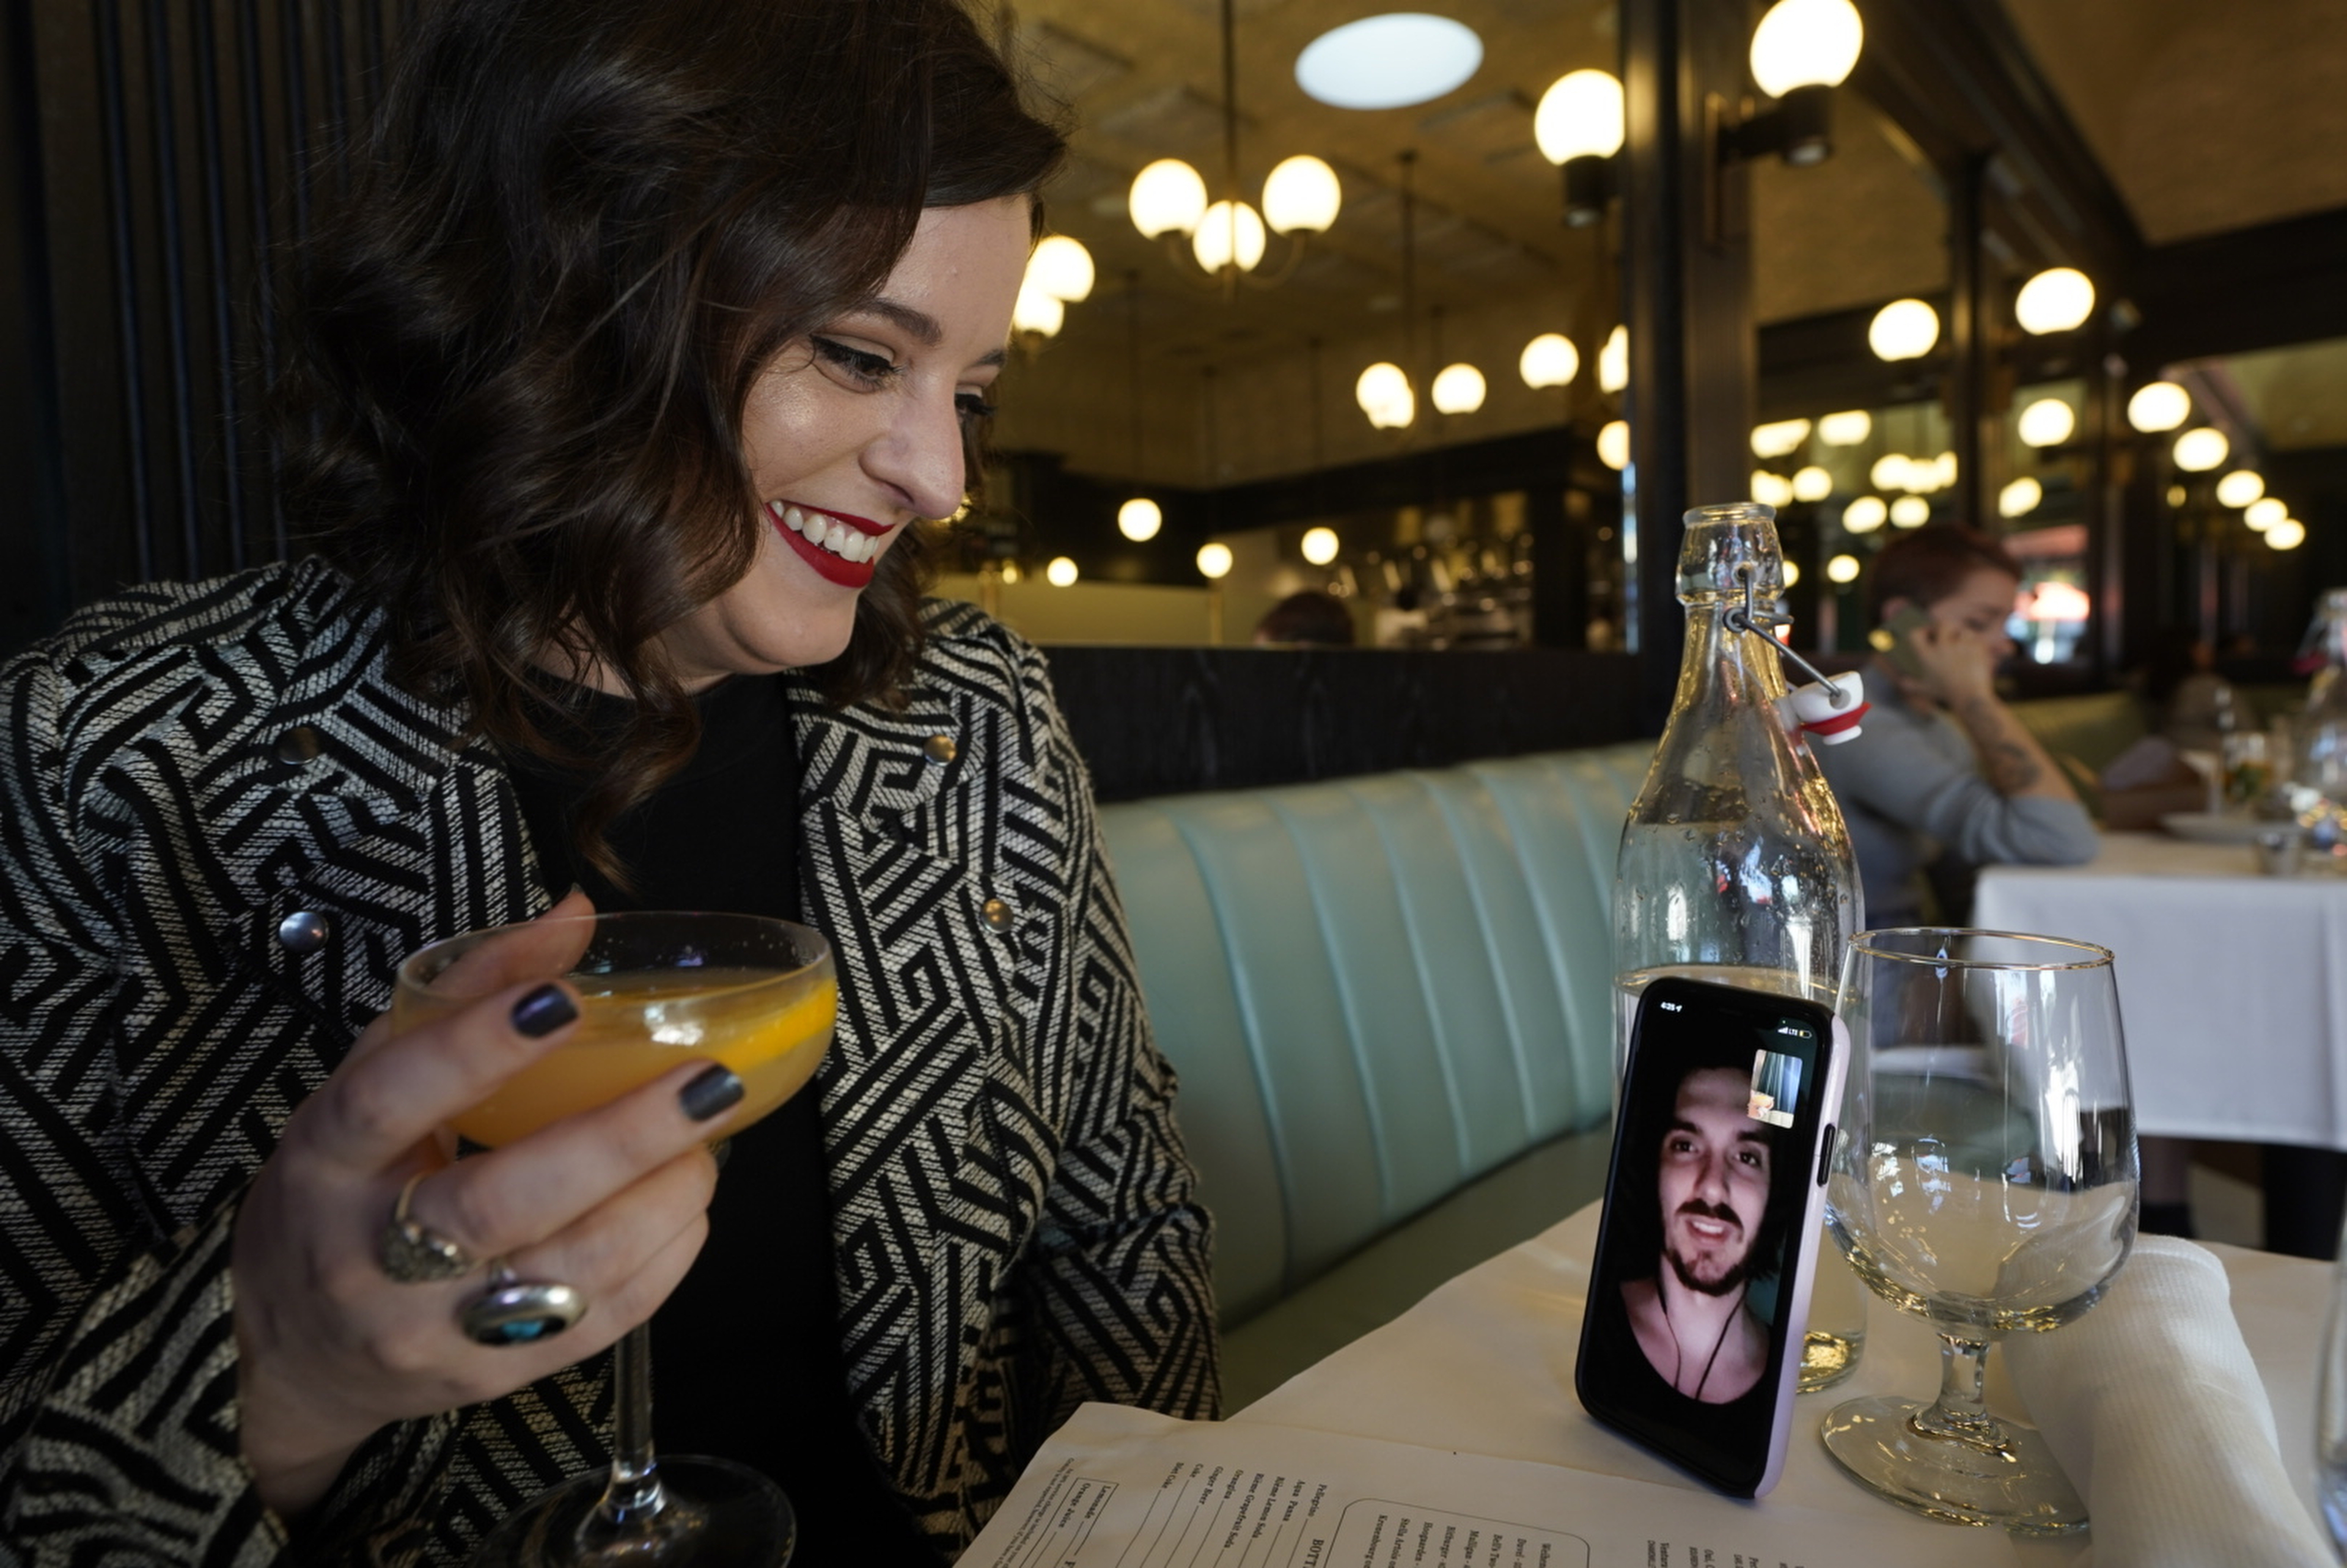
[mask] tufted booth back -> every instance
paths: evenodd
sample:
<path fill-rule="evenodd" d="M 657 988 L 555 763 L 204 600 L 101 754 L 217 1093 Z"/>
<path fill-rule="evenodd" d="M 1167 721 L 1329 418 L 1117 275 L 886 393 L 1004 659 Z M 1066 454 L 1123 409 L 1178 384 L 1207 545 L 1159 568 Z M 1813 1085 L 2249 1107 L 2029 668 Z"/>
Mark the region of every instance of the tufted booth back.
<path fill-rule="evenodd" d="M 1183 1078 L 1180 1121 L 1217 1225 L 1217 1282 L 1225 1326 L 1244 1321 L 1391 1227 L 1533 1145 L 1604 1120 L 1610 1110 L 1613 870 L 1622 824 L 1653 752 L 1649 743 L 1305 785 L 1158 798 L 1104 808 L 1102 816 L 1159 1043 Z"/>

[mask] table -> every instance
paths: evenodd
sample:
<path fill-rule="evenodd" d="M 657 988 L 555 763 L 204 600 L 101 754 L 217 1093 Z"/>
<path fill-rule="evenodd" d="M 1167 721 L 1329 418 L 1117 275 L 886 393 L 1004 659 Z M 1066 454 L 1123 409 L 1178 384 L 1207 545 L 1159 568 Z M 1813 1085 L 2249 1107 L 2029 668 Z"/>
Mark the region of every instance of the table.
<path fill-rule="evenodd" d="M 1599 1213 L 1594 1204 L 1543 1233 L 1445 1284 L 1402 1317 L 1337 1352 L 1231 1418 L 1574 1468 L 1698 1491 L 1697 1483 L 1594 1424 L 1573 1393 L 1573 1370 Z M 2273 1406 L 2285 1457 L 2301 1503 L 2313 1510 L 2313 1387 L 2317 1346 L 2329 1302 L 2330 1269 L 2309 1261 L 2214 1245 L 2231 1281 L 2234 1310 Z M 1891 1391 L 1926 1397 L 1938 1387 L 1939 1343 L 1922 1324 L 1870 1301 L 1869 1340 L 1860 1369 L 1841 1386 L 1799 1400 L 1795 1440 L 1780 1486 L 1760 1506 L 1783 1502 L 1840 1514 L 1898 1511 L 1846 1478 L 1813 1435 L 1825 1412 L 1843 1399 Z M 2031 1541 L 1980 1531 L 1982 1563 L 2072 1564 L 2087 1546 L 2078 1542 Z M 1990 1358 L 1990 1407 L 2004 1414 L 2024 1409 L 2002 1378 L 2003 1356 Z M 1913 1529 L 1938 1532 L 1957 1528 L 1917 1518 Z"/>
<path fill-rule="evenodd" d="M 2255 875 L 2251 848 L 2190 844 L 2151 834 L 2109 834 L 2096 860 L 2076 867 L 1997 866 L 1983 872 L 1974 902 L 1974 923 L 1982 927 L 2072 938 L 2107 947 L 2115 953 L 2138 1129 L 2147 1134 L 2347 1150 L 2347 878 L 2318 875 L 2284 879 Z"/>

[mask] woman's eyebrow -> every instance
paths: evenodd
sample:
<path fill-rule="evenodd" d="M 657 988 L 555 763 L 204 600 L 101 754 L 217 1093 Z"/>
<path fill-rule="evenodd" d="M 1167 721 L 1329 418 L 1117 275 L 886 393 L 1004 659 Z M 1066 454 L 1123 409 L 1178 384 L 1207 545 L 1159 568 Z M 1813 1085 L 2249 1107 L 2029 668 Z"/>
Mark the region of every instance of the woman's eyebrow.
<path fill-rule="evenodd" d="M 934 347 L 943 340 L 943 327 L 935 317 L 918 309 L 883 298 L 874 298 L 862 302 L 856 309 L 882 317 L 925 346 Z"/>
<path fill-rule="evenodd" d="M 934 347 L 943 341 L 944 329 L 937 318 L 917 308 L 882 297 L 875 297 L 856 306 L 856 311 L 879 316 L 909 335 L 924 347 Z M 1007 363 L 1007 350 L 998 348 L 978 359 L 972 368 L 1001 365 Z"/>

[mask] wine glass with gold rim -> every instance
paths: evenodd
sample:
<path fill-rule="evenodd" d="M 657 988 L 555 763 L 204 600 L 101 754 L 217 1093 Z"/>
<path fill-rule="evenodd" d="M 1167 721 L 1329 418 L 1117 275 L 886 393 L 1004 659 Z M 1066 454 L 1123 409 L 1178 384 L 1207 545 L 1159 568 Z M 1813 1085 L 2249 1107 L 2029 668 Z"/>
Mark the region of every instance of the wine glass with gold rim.
<path fill-rule="evenodd" d="M 580 1020 L 569 1040 L 518 1072 L 452 1123 L 463 1139 L 489 1148 L 526 1136 L 558 1119 L 610 1102 L 689 1059 L 719 1061 L 743 1080 L 745 1094 L 726 1132 L 741 1131 L 785 1102 L 812 1079 L 832 1039 L 836 1006 L 835 962 L 825 938 L 804 925 L 759 917 L 713 913 L 630 912 L 547 919 L 469 933 L 423 948 L 401 966 L 394 995 L 394 1031 L 408 1030 L 530 977 L 560 971 L 580 995 Z M 476 1564 L 572 1568 L 689 1564 L 775 1568 L 788 1561 L 795 1535 L 794 1515 L 782 1490 L 756 1471 L 721 1458 L 656 1456 L 651 1440 L 649 1325 L 626 1334 L 615 1347 L 616 1409 L 612 1462 L 608 1474 L 585 1474 L 548 1491 L 500 1523 L 474 1556 Z"/>
<path fill-rule="evenodd" d="M 1870 1397 L 1838 1406 L 1821 1428 L 1826 1448 L 1856 1480 L 1891 1500 L 1938 1519 L 2053 1535 L 2086 1528 L 2086 1507 L 2035 1430 L 1990 1414 L 1983 1400 L 1983 1371 L 1991 1342 L 2010 1334 L 2055 1331 L 2093 1307 L 2128 1258 L 2137 1224 L 2138 1158 L 2111 953 L 2096 946 L 2050 938 L 1949 927 L 1860 932 L 1846 952 L 1839 1010 L 1855 1050 L 1829 1194 L 1829 1228 L 1860 1278 L 1891 1306 L 1928 1322 L 1942 1341 L 1942 1384 L 1936 1400 Z"/>

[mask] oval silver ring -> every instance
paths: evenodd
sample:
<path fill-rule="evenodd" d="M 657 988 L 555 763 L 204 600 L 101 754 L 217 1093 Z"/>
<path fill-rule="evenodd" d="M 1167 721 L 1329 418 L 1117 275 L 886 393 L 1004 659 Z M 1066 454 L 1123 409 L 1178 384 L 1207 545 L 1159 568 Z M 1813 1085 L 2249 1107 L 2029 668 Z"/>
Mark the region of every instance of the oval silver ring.
<path fill-rule="evenodd" d="M 466 1304 L 459 1312 L 459 1325 L 468 1338 L 485 1346 L 502 1347 L 538 1342 L 562 1333 L 583 1317 L 589 1307 L 585 1296 L 571 1286 L 555 1282 L 524 1282 L 502 1273 L 487 1290 Z"/>

